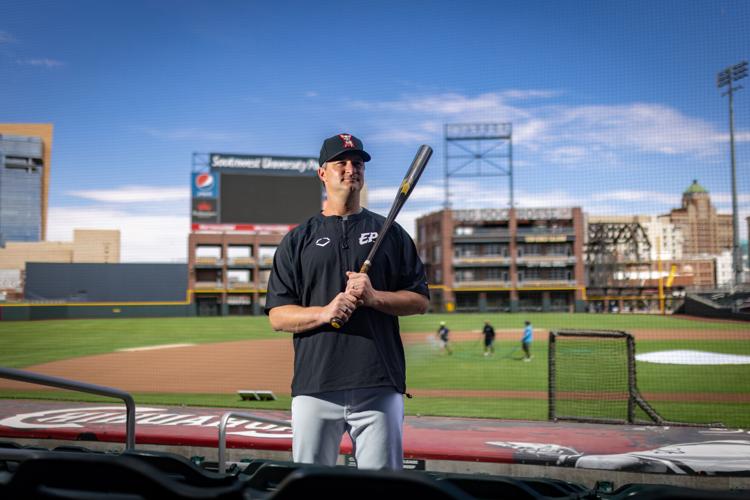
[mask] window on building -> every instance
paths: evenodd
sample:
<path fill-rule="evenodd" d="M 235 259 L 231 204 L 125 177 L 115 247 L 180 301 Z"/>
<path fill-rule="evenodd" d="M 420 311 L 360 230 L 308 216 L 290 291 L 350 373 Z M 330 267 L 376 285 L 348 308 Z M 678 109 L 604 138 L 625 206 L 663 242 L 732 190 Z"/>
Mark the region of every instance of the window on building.
<path fill-rule="evenodd" d="M 207 258 L 220 259 L 222 255 L 222 247 L 219 245 L 198 245 L 196 248 L 196 252 L 195 254 L 196 258 Z"/>
<path fill-rule="evenodd" d="M 229 285 L 230 284 L 249 284 L 252 280 L 252 275 L 251 270 L 247 269 L 240 270 L 228 270 L 227 275 Z"/>
<path fill-rule="evenodd" d="M 484 254 L 490 256 L 496 256 L 501 255 L 502 249 L 502 245 L 498 244 L 488 244 L 484 246 Z"/>
<path fill-rule="evenodd" d="M 246 258 L 252 258 L 252 245 L 230 245 L 227 250 L 228 256 L 229 259 Z"/>
<path fill-rule="evenodd" d="M 260 270 L 258 275 L 259 277 L 259 286 L 262 288 L 266 288 L 268 284 L 268 279 L 269 281 L 271 271 L 269 270 Z"/>
<path fill-rule="evenodd" d="M 262 264 L 270 264 L 273 262 L 273 258 L 277 249 L 277 246 L 265 245 L 261 245 L 259 249 L 259 258 Z"/>

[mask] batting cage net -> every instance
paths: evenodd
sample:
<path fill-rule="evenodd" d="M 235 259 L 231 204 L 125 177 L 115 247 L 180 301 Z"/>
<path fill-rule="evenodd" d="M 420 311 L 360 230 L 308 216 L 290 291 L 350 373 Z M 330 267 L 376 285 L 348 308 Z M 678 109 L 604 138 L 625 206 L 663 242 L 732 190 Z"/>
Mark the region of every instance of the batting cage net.
<path fill-rule="evenodd" d="M 679 425 L 700 425 L 701 423 L 686 423 L 665 420 L 643 397 L 639 391 L 636 380 L 635 343 L 633 336 L 623 331 L 574 331 L 550 331 L 548 349 L 549 379 L 548 416 L 551 421 L 565 420 L 584 422 L 629 424 L 636 423 L 649 423 Z"/>

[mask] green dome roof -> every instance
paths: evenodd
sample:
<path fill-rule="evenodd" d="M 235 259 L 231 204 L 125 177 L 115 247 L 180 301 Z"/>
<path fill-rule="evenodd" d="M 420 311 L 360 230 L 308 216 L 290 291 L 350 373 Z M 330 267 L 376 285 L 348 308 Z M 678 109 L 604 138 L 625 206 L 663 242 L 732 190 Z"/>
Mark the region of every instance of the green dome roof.
<path fill-rule="evenodd" d="M 684 193 L 685 194 L 705 193 L 709 192 L 703 187 L 699 184 L 697 180 L 693 180 L 693 183 L 688 187 Z"/>

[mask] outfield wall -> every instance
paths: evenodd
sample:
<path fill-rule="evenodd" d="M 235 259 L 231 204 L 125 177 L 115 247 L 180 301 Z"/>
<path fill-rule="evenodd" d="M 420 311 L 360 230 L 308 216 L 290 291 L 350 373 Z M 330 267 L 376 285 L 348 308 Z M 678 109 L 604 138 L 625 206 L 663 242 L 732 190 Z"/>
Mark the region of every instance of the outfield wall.
<path fill-rule="evenodd" d="M 92 305 L 0 305 L 0 321 L 48 320 L 55 319 L 83 319 L 106 318 L 185 317 L 195 316 L 195 306 L 191 304 L 163 305 L 134 305 L 120 304 Z"/>

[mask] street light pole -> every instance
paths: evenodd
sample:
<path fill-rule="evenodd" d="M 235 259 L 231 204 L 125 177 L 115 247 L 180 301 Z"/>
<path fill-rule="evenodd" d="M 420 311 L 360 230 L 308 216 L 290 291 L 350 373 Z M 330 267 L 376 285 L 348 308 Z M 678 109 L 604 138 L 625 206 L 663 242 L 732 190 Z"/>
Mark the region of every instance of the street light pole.
<path fill-rule="evenodd" d="M 739 221 L 736 180 L 736 168 L 734 138 L 733 109 L 733 94 L 734 90 L 739 90 L 743 88 L 742 86 L 733 87 L 733 83 L 747 76 L 748 72 L 748 61 L 742 61 L 719 72 L 717 76 L 717 87 L 728 86 L 728 90 L 722 95 L 728 95 L 729 109 L 730 147 L 731 169 L 732 202 L 733 228 L 733 246 L 732 250 L 733 264 L 734 286 L 736 287 L 741 283 L 742 267 L 742 261 L 739 242 Z"/>

